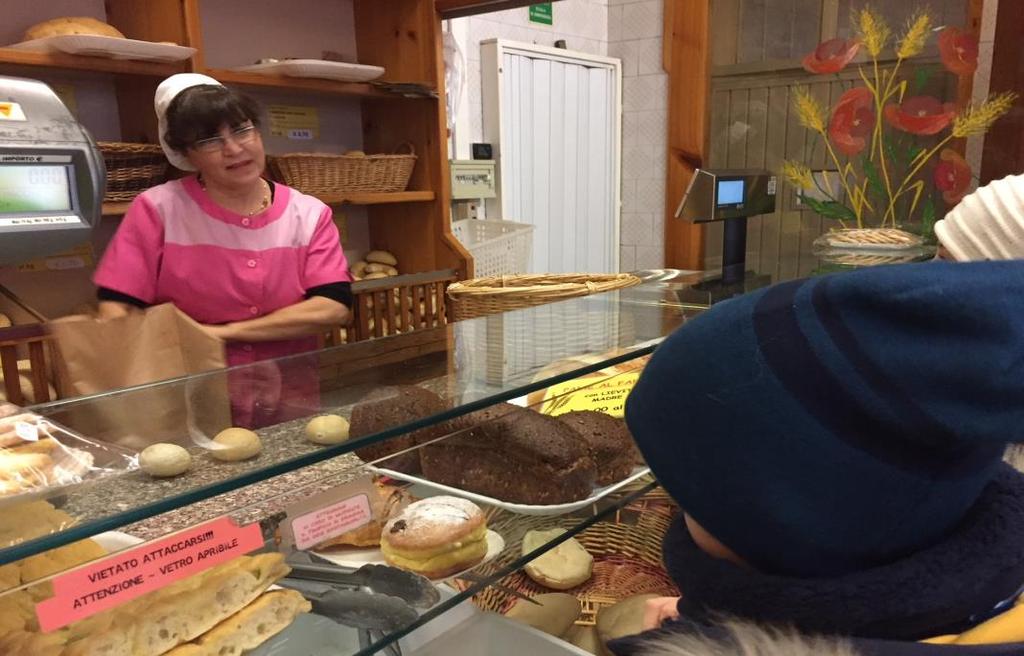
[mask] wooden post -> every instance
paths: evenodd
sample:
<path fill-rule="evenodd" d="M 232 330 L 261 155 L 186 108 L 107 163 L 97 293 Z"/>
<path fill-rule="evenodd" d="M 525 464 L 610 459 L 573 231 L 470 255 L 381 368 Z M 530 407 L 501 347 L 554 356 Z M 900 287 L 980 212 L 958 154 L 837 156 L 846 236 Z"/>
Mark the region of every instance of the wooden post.
<path fill-rule="evenodd" d="M 710 94 L 710 65 L 709 46 L 710 0 L 665 0 L 665 68 L 669 74 L 668 151 L 665 198 L 665 267 L 695 270 L 703 269 L 704 241 L 702 227 L 682 221 L 674 216 L 687 185 L 696 169 L 704 165 L 709 150 L 708 117 L 708 101 Z"/>
<path fill-rule="evenodd" d="M 1024 89 L 1024 50 L 1019 46 L 1024 35 L 1024 22 L 1021 18 L 1024 7 L 1024 0 L 1000 0 L 998 7 L 990 84 L 990 95 L 1005 91 L 1015 91 L 1019 93 Z M 985 136 L 980 181 L 983 185 L 1006 176 L 1019 174 L 1024 168 L 1024 100 L 1019 99 L 1011 111 L 996 122 Z"/>

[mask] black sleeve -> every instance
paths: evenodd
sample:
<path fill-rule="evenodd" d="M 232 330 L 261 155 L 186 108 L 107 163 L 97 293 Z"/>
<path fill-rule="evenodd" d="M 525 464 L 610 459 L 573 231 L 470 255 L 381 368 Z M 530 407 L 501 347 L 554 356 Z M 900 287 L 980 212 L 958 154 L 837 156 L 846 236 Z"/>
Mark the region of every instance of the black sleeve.
<path fill-rule="evenodd" d="M 353 304 L 353 296 L 350 282 L 335 282 L 313 287 L 307 290 L 305 296 L 308 299 L 314 296 L 321 296 L 335 301 L 342 304 L 351 309 Z"/>
<path fill-rule="evenodd" d="M 149 304 L 135 297 L 104 287 L 99 287 L 97 291 L 97 297 L 99 301 L 107 301 L 123 303 L 142 309 L 149 307 Z"/>

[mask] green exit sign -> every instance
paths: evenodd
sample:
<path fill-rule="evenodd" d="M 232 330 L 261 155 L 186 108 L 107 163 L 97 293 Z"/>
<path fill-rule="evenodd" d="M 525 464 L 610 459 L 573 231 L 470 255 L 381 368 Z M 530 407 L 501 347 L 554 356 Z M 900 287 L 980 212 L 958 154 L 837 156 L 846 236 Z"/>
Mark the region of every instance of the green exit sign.
<path fill-rule="evenodd" d="M 529 21 L 535 23 L 547 25 L 553 25 L 553 13 L 552 2 L 543 2 L 545 3 L 534 4 L 529 7 Z"/>

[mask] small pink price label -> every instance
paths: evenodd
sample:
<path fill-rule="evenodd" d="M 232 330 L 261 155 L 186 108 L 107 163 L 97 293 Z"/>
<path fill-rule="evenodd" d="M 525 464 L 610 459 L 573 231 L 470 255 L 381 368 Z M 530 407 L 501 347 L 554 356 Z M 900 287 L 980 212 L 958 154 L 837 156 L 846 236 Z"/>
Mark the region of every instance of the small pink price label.
<path fill-rule="evenodd" d="M 373 518 L 369 496 L 363 493 L 342 500 L 293 518 L 291 522 L 291 528 L 294 535 L 295 547 L 300 550 L 306 550 L 324 541 L 351 531 L 367 524 Z"/>
<path fill-rule="evenodd" d="M 35 605 L 41 631 L 49 632 L 117 606 L 174 582 L 188 577 L 262 547 L 264 540 L 258 523 L 239 527 L 230 518 L 224 517 L 113 555 L 55 577 L 52 581 L 54 593 L 52 597 Z"/>

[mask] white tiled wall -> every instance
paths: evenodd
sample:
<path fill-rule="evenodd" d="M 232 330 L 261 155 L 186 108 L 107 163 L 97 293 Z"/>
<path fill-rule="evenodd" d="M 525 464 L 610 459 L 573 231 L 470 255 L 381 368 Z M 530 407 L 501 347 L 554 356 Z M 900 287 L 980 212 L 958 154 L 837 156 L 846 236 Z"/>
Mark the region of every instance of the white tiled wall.
<path fill-rule="evenodd" d="M 993 54 L 995 26 L 998 9 L 998 0 L 985 0 L 983 8 L 981 31 L 979 37 L 979 58 L 978 67 L 975 73 L 973 83 L 973 95 L 972 102 L 976 105 L 984 101 L 989 92 Z M 982 151 L 984 143 L 984 135 L 968 138 L 966 150 L 966 158 L 976 176 L 980 173 L 982 161 Z"/>
<path fill-rule="evenodd" d="M 480 42 L 493 37 L 551 46 L 557 40 L 565 40 L 568 49 L 621 58 L 623 62 L 623 175 L 620 268 L 625 271 L 641 268 L 657 268 L 663 265 L 664 184 L 667 147 L 667 77 L 662 66 L 662 25 L 663 0 L 563 0 L 553 4 L 554 25 L 550 27 L 530 23 L 525 8 L 453 20 L 451 28 L 466 59 L 467 79 L 456 127 L 455 149 L 457 158 L 468 157 L 470 144 L 482 140 Z"/>
<path fill-rule="evenodd" d="M 662 66 L 663 0 L 608 0 L 608 55 L 623 60 L 623 205 L 620 253 L 620 267 L 623 271 L 662 267 L 664 262 L 664 211 L 665 195 L 668 77 Z"/>

